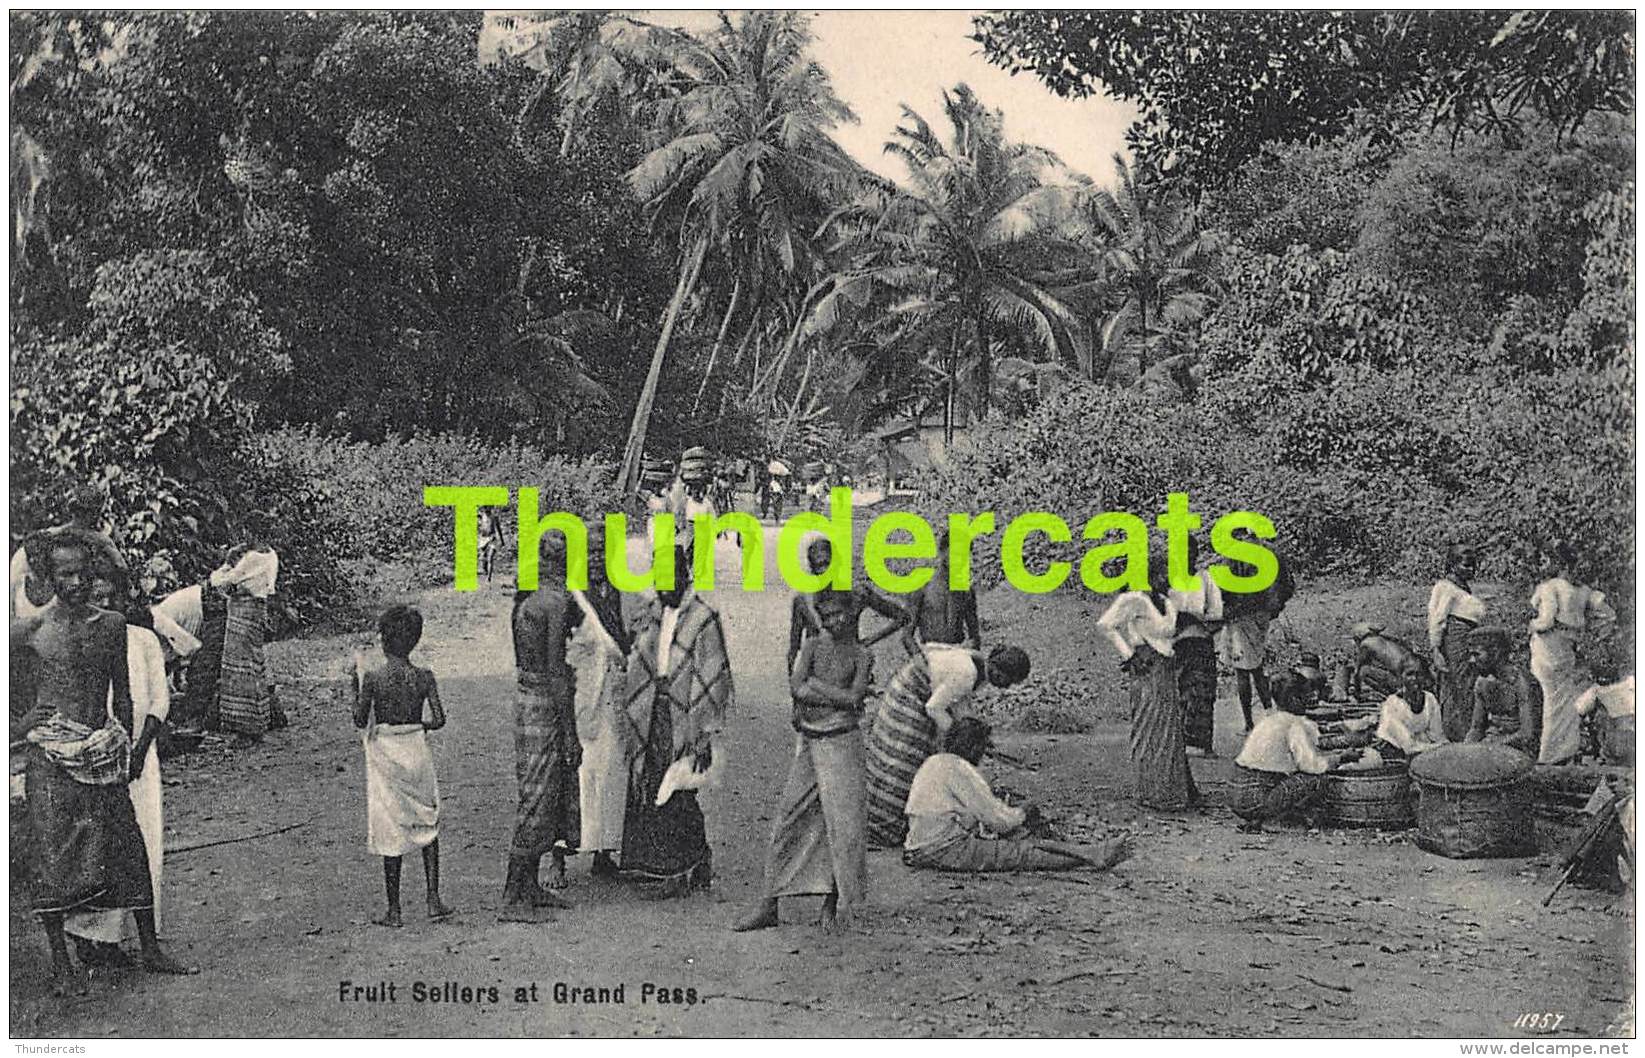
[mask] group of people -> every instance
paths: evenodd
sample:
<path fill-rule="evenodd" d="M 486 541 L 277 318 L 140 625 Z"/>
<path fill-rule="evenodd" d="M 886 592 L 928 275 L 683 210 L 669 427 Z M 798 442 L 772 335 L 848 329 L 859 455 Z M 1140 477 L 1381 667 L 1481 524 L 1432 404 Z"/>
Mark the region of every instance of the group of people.
<path fill-rule="evenodd" d="M 179 683 L 190 714 L 225 730 L 259 734 L 272 720 L 260 638 L 279 559 L 267 548 L 237 547 L 211 576 L 150 606 L 133 591 L 120 553 L 100 527 L 101 497 L 77 496 L 64 523 L 31 536 L 12 561 L 13 738 L 35 847 L 36 909 L 45 925 L 59 989 L 84 989 L 84 974 L 69 963 L 66 937 L 76 936 L 82 966 L 129 961 L 118 944 L 134 931 L 148 970 L 187 973 L 158 943 L 161 843 L 159 762 L 154 751 Z M 1264 593 L 1224 596 L 1190 547 L 1193 588 L 1167 587 L 1165 556 L 1155 556 L 1149 588 L 1120 595 L 1099 621 L 1129 672 L 1135 799 L 1149 807 L 1176 811 L 1199 801 L 1186 750 L 1211 755 L 1218 659 L 1235 671 L 1247 736 L 1234 764 L 1233 810 L 1248 830 L 1314 809 L 1327 771 L 1396 762 L 1448 742 L 1497 740 L 1547 764 L 1569 761 L 1581 752 L 1580 715 L 1593 710 L 1626 727 L 1631 761 L 1632 680 L 1582 671 L 1583 642 L 1608 636 L 1617 618 L 1604 596 L 1574 577 L 1569 554 L 1556 549 L 1530 601 L 1529 666 L 1513 661 L 1508 631 L 1485 623 L 1490 605 L 1472 590 L 1473 554 L 1453 547 L 1427 607 L 1431 662 L 1373 627 L 1358 628 L 1354 683 L 1387 693 L 1376 716 L 1339 724 L 1331 750 L 1308 712 L 1328 694 L 1317 655 L 1270 681 L 1265 673 L 1267 628 L 1295 592 L 1288 561 Z M 983 650 L 976 598 L 938 578 L 900 602 L 864 584 L 794 596 L 786 655 L 794 746 L 766 856 L 763 897 L 733 927 L 745 931 L 778 924 L 782 897 L 821 896 L 824 926 L 849 925 L 868 897 L 867 849 L 899 847 L 909 868 L 961 871 L 1107 869 L 1129 856 L 1130 843 L 1070 844 L 1035 807 L 1001 801 L 978 769 L 993 735 L 967 705 L 983 686 L 1008 687 L 1028 677 L 1029 657 L 1014 645 Z M 736 693 L 720 613 L 692 590 L 689 528 L 675 543 L 676 585 L 625 601 L 593 562 L 587 590 L 567 589 L 565 537 L 551 531 L 540 538 L 539 588 L 516 593 L 510 616 L 516 675 L 514 730 L 517 810 L 503 883 L 501 919 L 533 922 L 565 907 L 566 856 L 588 852 L 593 874 L 660 883 L 665 897 L 710 887 L 713 859 L 699 794 L 724 763 L 718 744 Z M 365 753 L 368 847 L 383 860 L 387 906 L 379 924 L 401 926 L 401 859 L 420 850 L 431 919 L 452 913 L 439 894 L 439 792 L 427 735 L 447 723 L 434 674 L 409 660 L 423 633 L 417 610 L 394 605 L 379 618 L 380 660 L 357 659 L 353 716 Z M 898 635 L 909 655 L 869 709 L 875 643 Z M 804 543 L 808 569 L 822 575 L 834 559 L 825 536 Z M 687 525 L 703 490 L 684 491 Z M 871 610 L 884 622 L 864 637 L 861 618 Z M 936 568 L 948 568 L 945 533 Z"/>
<path fill-rule="evenodd" d="M 788 665 L 794 749 L 767 855 L 764 899 L 734 926 L 741 931 L 778 924 L 780 897 L 821 896 L 824 927 L 849 925 L 867 897 L 867 848 L 900 846 L 910 867 L 970 871 L 1110 867 L 1130 853 L 1124 840 L 1093 846 L 1067 843 L 1032 807 L 1007 805 L 994 795 L 975 766 L 992 746 L 990 729 L 963 707 L 983 685 L 1008 686 L 1027 677 L 1029 658 L 1016 646 L 981 652 L 975 596 L 933 581 L 905 606 L 866 586 L 796 595 L 791 608 Z M 564 538 L 550 532 L 540 539 L 539 588 L 516 595 L 511 620 L 517 677 L 515 747 L 518 807 L 503 888 L 502 920 L 535 921 L 565 907 L 566 858 L 587 852 L 592 874 L 661 884 L 660 896 L 682 896 L 712 884 L 712 855 L 698 791 L 711 782 L 720 753 L 716 745 L 736 693 L 719 613 L 690 587 L 690 551 L 677 544 L 675 587 L 633 598 L 626 621 L 621 598 L 594 564 L 587 590 L 566 589 Z M 450 913 L 438 893 L 438 790 L 425 733 L 444 725 L 435 676 L 408 661 L 421 627 L 414 610 L 396 606 L 380 620 L 383 659 L 374 667 L 361 663 L 354 720 L 366 744 L 369 845 L 384 861 L 388 907 L 380 923 L 400 926 L 399 857 L 422 848 L 431 918 Z M 911 656 L 885 689 L 866 736 L 863 730 L 875 643 L 899 633 Z M 819 535 L 807 540 L 804 559 L 819 574 L 832 562 L 829 541 Z M 867 610 L 884 617 L 884 625 L 865 638 L 859 625 Z"/>
<path fill-rule="evenodd" d="M 46 927 L 58 992 L 84 992 L 87 967 L 130 965 L 120 942 L 137 936 L 142 966 L 157 972 L 192 972 L 162 951 L 157 940 L 163 867 L 163 798 L 158 749 L 165 734 L 176 728 L 211 728 L 252 740 L 282 721 L 264 671 L 263 641 L 279 560 L 270 548 L 237 545 L 209 576 L 150 605 L 134 584 L 124 557 L 103 525 L 104 497 L 94 488 L 81 487 L 67 497 L 64 521 L 28 536 L 11 559 L 9 592 L 11 692 L 12 802 L 28 824 L 34 908 Z M 74 938 L 80 968 L 67 959 L 68 937 Z"/>
<path fill-rule="evenodd" d="M 1305 653 L 1291 671 L 1270 683 L 1264 673 L 1266 627 L 1295 590 L 1284 556 L 1274 587 L 1251 596 L 1223 595 L 1203 569 L 1192 591 L 1165 588 L 1163 555 L 1152 566 L 1161 573 L 1160 586 L 1118 597 L 1099 622 L 1117 647 L 1132 678 L 1131 744 L 1137 800 L 1144 805 L 1176 811 L 1200 800 L 1185 754 L 1191 746 L 1211 755 L 1211 709 L 1217 695 L 1215 637 L 1223 638 L 1222 660 L 1234 669 L 1248 733 L 1234 764 L 1233 809 L 1245 829 L 1258 830 L 1269 820 L 1307 817 L 1320 803 L 1327 771 L 1380 768 L 1445 744 L 1488 741 L 1505 745 L 1542 764 L 1570 763 L 1584 750 L 1582 716 L 1595 713 L 1599 755 L 1612 762 L 1633 762 L 1633 679 L 1620 679 L 1613 665 L 1583 663 L 1584 644 L 1608 642 L 1618 618 L 1603 594 L 1579 581 L 1569 548 L 1550 548 L 1544 559 L 1545 575 L 1529 598 L 1528 665 L 1515 660 L 1508 628 L 1486 624 L 1489 604 L 1472 590 L 1477 556 L 1465 547 L 1451 547 L 1428 603 L 1427 624 L 1431 661 L 1369 622 L 1354 626 L 1355 658 L 1332 695 L 1340 699 L 1371 694 L 1383 696 L 1375 715 L 1335 721 L 1327 735 L 1307 714 L 1329 694 L 1317 655 Z M 1253 722 L 1251 689 L 1269 712 Z"/>

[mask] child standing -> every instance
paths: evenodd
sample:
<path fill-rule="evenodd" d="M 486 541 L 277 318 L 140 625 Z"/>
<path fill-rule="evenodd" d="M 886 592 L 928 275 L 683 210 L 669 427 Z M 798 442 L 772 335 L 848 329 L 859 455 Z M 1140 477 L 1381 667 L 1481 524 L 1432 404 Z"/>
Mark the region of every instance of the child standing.
<path fill-rule="evenodd" d="M 859 725 L 871 671 L 872 655 L 856 636 L 857 610 L 850 592 L 823 592 L 815 600 L 824 633 L 806 639 L 790 675 L 797 743 L 768 853 L 765 901 L 732 928 L 740 932 L 779 925 L 778 897 L 821 894 L 825 897 L 820 924 L 829 931 L 850 925 L 866 894 L 866 776 L 864 744 Z"/>
<path fill-rule="evenodd" d="M 426 732 L 443 728 L 445 717 L 432 671 L 411 664 L 408 656 L 420 640 L 424 622 L 418 609 L 398 604 L 384 612 L 378 623 L 385 662 L 358 675 L 357 694 L 353 717 L 356 728 L 362 729 L 366 765 L 368 845 L 383 861 L 388 910 L 375 924 L 397 928 L 401 926 L 400 883 L 402 857 L 413 848 L 421 848 L 427 889 L 427 906 L 430 919 L 443 919 L 454 912 L 439 899 L 438 785 Z M 430 715 L 424 720 L 425 701 Z"/>

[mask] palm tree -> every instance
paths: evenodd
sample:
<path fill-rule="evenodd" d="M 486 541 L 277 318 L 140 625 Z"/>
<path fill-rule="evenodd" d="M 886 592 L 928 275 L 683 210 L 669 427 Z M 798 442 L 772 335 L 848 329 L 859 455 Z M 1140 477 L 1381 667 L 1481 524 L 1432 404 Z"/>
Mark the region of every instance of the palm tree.
<path fill-rule="evenodd" d="M 1103 379 L 1120 355 L 1136 357 L 1139 377 L 1156 361 L 1184 352 L 1183 342 L 1193 325 L 1203 319 L 1220 290 L 1214 273 L 1222 247 L 1218 237 L 1199 228 L 1197 214 L 1187 201 L 1164 187 L 1150 171 L 1139 175 L 1120 154 L 1114 155 L 1116 185 L 1112 190 L 1086 185 L 1076 191 L 1064 233 L 1088 241 L 1098 253 L 1100 277 L 1066 289 L 1069 298 L 1094 295 L 1102 310 L 1100 321 L 1094 328 L 1092 378 Z"/>
<path fill-rule="evenodd" d="M 562 10 L 530 15 L 489 12 L 480 32 L 479 49 L 482 63 L 489 64 L 510 56 L 540 72 L 538 83 L 516 121 L 521 144 L 530 143 L 527 130 L 544 102 L 551 97 L 558 108 L 562 134 L 558 154 L 567 157 L 578 125 L 613 101 L 641 98 L 639 88 L 659 56 L 680 39 L 678 33 L 617 12 L 600 10 Z"/>
<path fill-rule="evenodd" d="M 1052 234 L 1050 223 L 1035 206 L 1045 170 L 1061 163 L 1048 150 L 1006 140 L 1001 113 L 985 107 L 965 83 L 944 94 L 944 109 L 951 131 L 946 142 L 909 106 L 885 150 L 906 162 L 910 177 L 907 189 L 881 182 L 866 199 L 832 217 L 850 262 L 812 312 L 811 328 L 828 330 L 850 307 L 872 301 L 882 341 L 938 351 L 946 369 L 950 410 L 965 363 L 974 363 L 976 403 L 982 417 L 988 414 L 995 340 L 1008 340 L 1065 361 L 1076 360 L 1068 309 L 1038 280 L 1050 258 L 1069 253 L 1072 247 Z"/>
<path fill-rule="evenodd" d="M 824 70 L 808 56 L 811 37 L 808 18 L 795 12 L 756 11 L 743 13 L 736 24 L 723 14 L 715 31 L 701 41 L 682 37 L 674 59 L 682 92 L 658 106 L 658 126 L 666 138 L 629 173 L 630 186 L 646 204 L 654 220 L 678 221 L 681 250 L 678 282 L 664 319 L 624 452 L 620 482 L 625 491 L 634 488 L 658 381 L 677 320 L 711 250 L 717 250 L 734 282 L 725 320 L 735 313 L 744 285 L 765 283 L 767 276 L 799 277 L 818 264 L 804 222 L 837 196 L 856 168 L 826 132 L 838 122 L 856 120 L 849 108 L 835 95 Z"/>

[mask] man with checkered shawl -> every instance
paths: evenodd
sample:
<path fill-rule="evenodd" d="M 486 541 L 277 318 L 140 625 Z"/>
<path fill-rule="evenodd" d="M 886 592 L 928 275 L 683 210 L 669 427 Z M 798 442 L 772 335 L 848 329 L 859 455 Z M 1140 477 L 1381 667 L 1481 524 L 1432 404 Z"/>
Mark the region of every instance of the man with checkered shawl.
<path fill-rule="evenodd" d="M 690 589 L 690 552 L 676 547 L 674 586 L 656 591 L 636 617 L 626 679 L 626 713 L 631 726 L 631 780 L 624 827 L 621 870 L 665 883 L 668 895 L 682 895 L 711 884 L 711 860 L 703 814 L 696 795 L 714 761 L 714 744 L 735 694 L 719 613 Z"/>

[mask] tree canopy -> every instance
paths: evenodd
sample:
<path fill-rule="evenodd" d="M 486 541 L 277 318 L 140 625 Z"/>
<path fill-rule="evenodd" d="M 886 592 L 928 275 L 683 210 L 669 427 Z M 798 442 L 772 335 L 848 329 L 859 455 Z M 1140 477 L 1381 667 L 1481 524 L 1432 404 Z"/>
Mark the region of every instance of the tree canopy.
<path fill-rule="evenodd" d="M 1634 17 L 1629 11 L 1358 11 L 1078 11 L 1016 10 L 978 16 L 974 34 L 991 60 L 1014 72 L 1031 72 L 1059 95 L 1079 96 L 1102 91 L 1137 104 L 1143 113 L 1128 134 L 1138 158 L 1213 184 L 1229 177 L 1266 143 L 1320 143 L 1344 132 L 1357 115 L 1369 110 L 1393 125 L 1415 119 L 1461 133 L 1486 129 L 1513 135 L 1527 112 L 1534 112 L 1562 131 L 1576 128 L 1592 112 L 1629 112 L 1633 107 Z"/>

